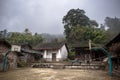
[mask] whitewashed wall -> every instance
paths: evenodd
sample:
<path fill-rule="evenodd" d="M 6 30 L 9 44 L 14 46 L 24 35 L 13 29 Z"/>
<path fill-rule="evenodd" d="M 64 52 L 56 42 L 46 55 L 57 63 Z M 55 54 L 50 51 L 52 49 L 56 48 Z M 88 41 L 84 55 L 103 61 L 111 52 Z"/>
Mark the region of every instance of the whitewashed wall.
<path fill-rule="evenodd" d="M 55 53 L 56 53 L 56 58 L 59 58 L 60 55 L 58 53 L 60 52 L 57 50 L 45 50 L 44 53 L 43 58 L 46 59 L 48 60 L 46 61 L 52 61 L 52 54 Z"/>
<path fill-rule="evenodd" d="M 68 53 L 67 49 L 65 45 L 64 44 L 60 50 L 61 50 L 61 57 L 62 59 L 66 59 L 68 57 Z"/>
<path fill-rule="evenodd" d="M 65 45 L 64 45 L 60 48 L 62 49 L 54 50 L 46 50 L 42 53 L 44 54 L 43 57 L 45 59 L 48 61 L 52 61 L 52 54 L 55 53 L 56 53 L 56 61 L 59 61 L 67 58 L 68 57 L 68 53 L 67 49 Z"/>

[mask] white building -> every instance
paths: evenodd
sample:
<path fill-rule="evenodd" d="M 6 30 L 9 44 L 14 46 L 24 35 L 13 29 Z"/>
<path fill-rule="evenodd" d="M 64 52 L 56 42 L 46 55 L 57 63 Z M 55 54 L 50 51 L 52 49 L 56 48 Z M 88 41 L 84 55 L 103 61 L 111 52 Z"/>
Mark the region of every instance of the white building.
<path fill-rule="evenodd" d="M 62 61 L 68 58 L 68 49 L 66 44 L 64 43 L 43 43 L 45 44 L 40 44 L 35 47 L 36 50 L 41 51 L 43 55 L 43 59 L 47 61 Z"/>

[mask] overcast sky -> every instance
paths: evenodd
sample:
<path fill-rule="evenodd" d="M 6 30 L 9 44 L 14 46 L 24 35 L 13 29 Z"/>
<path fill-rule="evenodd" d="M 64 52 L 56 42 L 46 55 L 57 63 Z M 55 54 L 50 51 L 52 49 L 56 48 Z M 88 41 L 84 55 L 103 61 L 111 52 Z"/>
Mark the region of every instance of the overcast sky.
<path fill-rule="evenodd" d="M 77 9 L 77 8 L 85 10 L 87 16 L 91 19 L 95 20 L 99 23 L 103 23 L 106 16 L 112 17 L 116 17 L 115 16 L 120 18 L 120 0 L 0 0 L 0 30 L 4 29 L 8 29 L 8 31 L 13 31 L 24 32 L 22 31 L 26 28 L 29 28 L 31 32 L 45 33 L 56 34 L 61 34 L 64 32 L 64 28 L 62 22 L 63 15 L 64 17 L 70 9 Z"/>

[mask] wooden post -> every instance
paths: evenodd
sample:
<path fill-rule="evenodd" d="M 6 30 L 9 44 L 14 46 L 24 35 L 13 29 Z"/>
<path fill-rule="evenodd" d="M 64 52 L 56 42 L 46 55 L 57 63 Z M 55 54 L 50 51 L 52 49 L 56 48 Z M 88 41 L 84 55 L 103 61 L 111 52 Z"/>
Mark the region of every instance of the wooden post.
<path fill-rule="evenodd" d="M 90 49 L 89 59 L 90 63 L 92 61 L 91 57 L 90 53 L 91 55 L 91 48 L 92 48 L 91 44 L 91 40 L 89 40 L 89 51 Z"/>

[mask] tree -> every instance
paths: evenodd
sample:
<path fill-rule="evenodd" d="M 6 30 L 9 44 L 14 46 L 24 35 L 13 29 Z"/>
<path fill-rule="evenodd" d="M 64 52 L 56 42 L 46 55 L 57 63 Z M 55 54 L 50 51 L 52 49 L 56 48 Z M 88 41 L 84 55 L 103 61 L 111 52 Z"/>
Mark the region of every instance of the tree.
<path fill-rule="evenodd" d="M 24 38 L 22 34 L 17 32 L 13 32 L 15 33 L 12 33 L 11 37 L 8 38 L 8 41 L 13 44 L 16 44 L 24 42 L 23 38 Z"/>
<path fill-rule="evenodd" d="M 27 27 L 24 31 L 24 34 L 28 35 L 32 35 L 32 34 L 28 28 Z"/>
<path fill-rule="evenodd" d="M 105 31 L 104 31 L 101 29 L 92 27 L 88 27 L 80 26 L 81 27 L 77 26 L 78 27 L 74 27 L 71 32 L 70 35 L 69 39 L 70 37 L 69 41 L 70 40 L 71 43 L 83 41 L 88 41 L 89 39 L 93 41 L 95 43 L 105 43 L 106 42 L 106 38 Z"/>
<path fill-rule="evenodd" d="M 84 26 L 90 25 L 89 22 L 90 21 L 88 17 L 85 15 L 85 11 L 80 9 L 70 9 L 72 10 L 68 11 L 67 15 L 63 17 L 63 24 L 67 25 L 69 28 L 73 26 L 75 26 L 79 24 L 79 25 Z"/>
<path fill-rule="evenodd" d="M 105 37 L 104 32 L 103 30 L 98 28 L 98 24 L 95 20 L 91 20 L 85 15 L 85 11 L 80 9 L 71 9 L 63 18 L 64 30 L 65 28 L 64 32 L 66 36 L 66 40 L 70 43 L 78 42 L 91 39 L 92 40 L 97 43 L 104 42 Z"/>
<path fill-rule="evenodd" d="M 43 39 L 41 35 L 39 34 L 31 35 L 33 34 L 26 33 L 28 34 L 24 33 L 13 32 L 11 36 L 11 37 L 8 38 L 8 41 L 13 44 L 17 44 L 26 43 L 30 43 L 31 45 L 35 45 L 43 41 Z"/>
<path fill-rule="evenodd" d="M 90 24 L 91 28 L 92 26 L 96 28 L 97 26 L 98 28 L 98 23 L 94 20 L 90 20 Z"/>
<path fill-rule="evenodd" d="M 105 30 L 105 25 L 104 24 L 100 24 L 100 28 L 103 30 Z"/>
<path fill-rule="evenodd" d="M 33 45 L 37 45 L 38 43 L 43 42 L 43 39 L 41 35 L 36 33 L 34 34 L 36 35 L 33 35 L 32 43 Z"/>
<path fill-rule="evenodd" d="M 118 34 L 120 31 L 120 18 L 114 17 L 116 18 L 106 17 L 105 20 L 105 25 L 109 28 L 107 29 L 115 34 Z"/>
<path fill-rule="evenodd" d="M 107 38 L 106 31 L 103 30 L 99 28 L 95 28 L 93 32 L 91 31 L 92 38 L 90 38 L 94 43 L 98 43 L 101 44 L 102 42 L 102 44 L 106 42 Z"/>
<path fill-rule="evenodd" d="M 7 38 L 7 29 L 2 30 L 4 31 L 0 31 L 0 38 L 5 39 Z"/>

